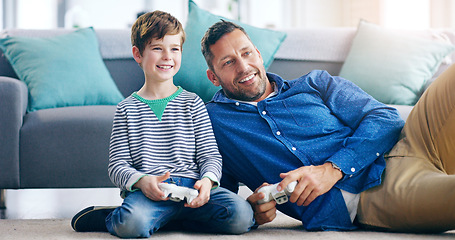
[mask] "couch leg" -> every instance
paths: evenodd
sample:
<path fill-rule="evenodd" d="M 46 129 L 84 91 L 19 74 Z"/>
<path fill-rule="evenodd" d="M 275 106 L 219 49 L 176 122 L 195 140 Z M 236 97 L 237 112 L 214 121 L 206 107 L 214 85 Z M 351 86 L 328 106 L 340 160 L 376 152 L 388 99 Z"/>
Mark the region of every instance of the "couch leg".
<path fill-rule="evenodd" d="M 6 209 L 6 201 L 5 196 L 6 190 L 4 189 L 0 189 L 0 209 Z"/>

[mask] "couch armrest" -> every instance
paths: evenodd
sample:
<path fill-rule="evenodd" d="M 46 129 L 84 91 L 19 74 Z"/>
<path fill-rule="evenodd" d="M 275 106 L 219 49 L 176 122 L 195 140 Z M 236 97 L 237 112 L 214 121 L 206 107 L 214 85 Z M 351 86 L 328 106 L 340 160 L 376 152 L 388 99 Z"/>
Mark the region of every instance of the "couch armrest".
<path fill-rule="evenodd" d="M 25 84 L 17 79 L 6 77 L 0 77 L 0 148 L 0 188 L 20 188 L 19 171 L 19 136 L 21 127 L 23 123 L 23 118 L 26 112 L 28 100 L 28 91 Z"/>

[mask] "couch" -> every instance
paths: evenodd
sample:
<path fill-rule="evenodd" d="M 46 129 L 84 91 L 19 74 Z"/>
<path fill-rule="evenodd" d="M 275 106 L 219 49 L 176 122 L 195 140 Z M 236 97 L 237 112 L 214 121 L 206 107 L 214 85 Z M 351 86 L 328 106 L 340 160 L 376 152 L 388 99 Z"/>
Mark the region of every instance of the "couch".
<path fill-rule="evenodd" d="M 20 81 L 6 58 L 0 53 L 0 189 L 53 188 L 85 188 L 114 187 L 107 175 L 108 151 L 113 117 L 115 112 L 116 105 L 79 106 L 45 109 L 31 112 L 27 112 L 28 90 L 24 82 Z M 285 30 L 287 36 L 276 54 L 268 71 L 276 73 L 287 79 L 294 79 L 314 69 L 323 69 L 334 75 L 338 75 L 347 56 L 356 31 L 356 28 L 327 28 L 319 29 Z M 143 85 L 143 73 L 132 57 L 129 35 L 129 30 L 100 30 L 96 31 L 103 60 L 122 95 L 126 97 Z M 52 30 L 5 30 L 3 35 L 44 37 L 58 35 L 70 31 L 61 29 Z M 413 107 L 393 105 L 400 111 L 401 116 L 405 119 Z M 455 43 L 455 34 L 451 31 L 447 31 L 450 40 Z M 448 66 L 449 61 L 440 66 L 436 76 Z M 450 58 L 455 61 L 455 55 L 451 54 Z"/>

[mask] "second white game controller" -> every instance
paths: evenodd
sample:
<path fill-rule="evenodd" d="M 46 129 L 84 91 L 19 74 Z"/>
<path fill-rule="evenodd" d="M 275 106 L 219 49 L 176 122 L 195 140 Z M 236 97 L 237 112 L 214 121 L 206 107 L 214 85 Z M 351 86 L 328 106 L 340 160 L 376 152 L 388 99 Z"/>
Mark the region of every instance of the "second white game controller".
<path fill-rule="evenodd" d="M 170 200 L 177 202 L 179 202 L 185 199 L 189 205 L 198 195 L 200 193 L 195 189 L 187 188 L 189 187 L 178 186 L 174 184 L 164 183 L 159 183 L 158 185 L 160 189 L 164 192 L 165 196 L 163 197 L 165 198 L 169 197 Z"/>
<path fill-rule="evenodd" d="M 282 204 L 287 202 L 288 200 L 288 196 L 290 196 L 294 190 L 297 183 L 296 181 L 289 183 L 284 190 L 278 191 L 277 189 L 278 183 L 271 185 L 265 186 L 259 189 L 258 192 L 260 192 L 264 193 L 265 197 L 257 202 L 261 204 L 269 202 L 273 200 L 275 200 L 277 204 Z"/>

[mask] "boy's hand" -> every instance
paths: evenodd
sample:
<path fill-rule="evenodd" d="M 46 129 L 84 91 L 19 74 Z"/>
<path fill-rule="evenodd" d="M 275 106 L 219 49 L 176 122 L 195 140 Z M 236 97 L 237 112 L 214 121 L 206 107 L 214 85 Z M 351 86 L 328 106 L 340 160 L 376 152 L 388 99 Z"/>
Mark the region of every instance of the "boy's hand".
<path fill-rule="evenodd" d="M 276 206 L 276 201 L 271 201 L 266 203 L 260 204 L 259 205 L 258 201 L 264 198 L 264 193 L 258 193 L 258 189 L 264 186 L 271 185 L 264 182 L 261 186 L 256 189 L 254 193 L 247 198 L 247 200 L 250 204 L 252 207 L 254 212 L 254 216 L 257 224 L 261 225 L 270 222 L 277 216 L 276 211 L 277 211 Z"/>
<path fill-rule="evenodd" d="M 170 172 L 168 172 L 164 175 L 160 176 L 145 176 L 141 178 L 138 182 L 133 185 L 134 188 L 137 188 L 141 190 L 144 195 L 148 198 L 152 200 L 157 201 L 167 200 L 169 198 L 163 198 L 165 194 L 164 193 L 158 186 L 158 183 L 162 182 L 170 177 Z"/>
<path fill-rule="evenodd" d="M 199 194 L 190 204 L 186 203 L 185 204 L 186 207 L 197 208 L 202 206 L 208 202 L 210 198 L 210 191 L 213 185 L 213 181 L 212 181 L 208 178 L 204 178 L 200 180 L 199 180 L 194 184 L 194 188 L 199 191 Z"/>

